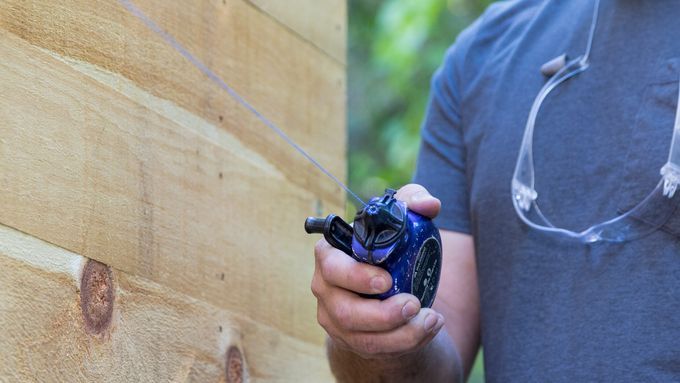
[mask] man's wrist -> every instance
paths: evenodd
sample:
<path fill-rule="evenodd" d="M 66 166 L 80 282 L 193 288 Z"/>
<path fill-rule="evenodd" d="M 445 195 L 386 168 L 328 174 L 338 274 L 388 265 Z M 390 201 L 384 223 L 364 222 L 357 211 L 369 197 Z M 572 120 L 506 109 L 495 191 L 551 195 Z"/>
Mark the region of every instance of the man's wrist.
<path fill-rule="evenodd" d="M 367 358 L 339 346 L 331 339 L 327 338 L 327 351 L 331 369 L 338 382 L 381 382 L 386 381 L 395 382 L 445 381 L 464 382 L 464 374 L 457 352 L 445 330 L 442 330 L 434 339 L 422 348 L 414 352 L 392 357 L 385 357 Z"/>
<path fill-rule="evenodd" d="M 365 357 L 337 345 L 332 339 L 328 338 L 326 345 L 331 369 L 338 382 L 364 382 L 395 381 L 400 378 L 403 381 L 409 381 L 405 377 L 410 377 L 415 378 L 421 368 L 426 366 L 421 366 L 425 352 L 421 350 L 412 353 L 391 357 Z"/>

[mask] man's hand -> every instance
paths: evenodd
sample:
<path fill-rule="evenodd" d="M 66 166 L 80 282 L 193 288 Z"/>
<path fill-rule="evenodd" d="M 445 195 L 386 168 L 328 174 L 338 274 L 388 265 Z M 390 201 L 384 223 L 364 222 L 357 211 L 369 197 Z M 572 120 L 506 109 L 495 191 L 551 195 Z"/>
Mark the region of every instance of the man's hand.
<path fill-rule="evenodd" d="M 317 315 L 319 324 L 325 329 L 336 346 L 352 352 L 364 358 L 389 358 L 415 352 L 428 344 L 444 325 L 444 317 L 433 310 L 425 308 L 421 309 L 419 300 L 414 295 L 402 293 L 383 300 L 362 298 L 358 293 L 377 294 L 389 290 L 392 282 L 391 275 L 379 267 L 358 262 L 330 245 L 322 238 L 315 247 L 315 270 L 311 285 L 312 292 L 318 299 Z M 433 218 L 438 214 L 441 206 L 440 201 L 432 196 L 420 185 L 411 184 L 403 187 L 396 194 L 396 198 L 406 203 L 409 209 L 426 216 Z"/>

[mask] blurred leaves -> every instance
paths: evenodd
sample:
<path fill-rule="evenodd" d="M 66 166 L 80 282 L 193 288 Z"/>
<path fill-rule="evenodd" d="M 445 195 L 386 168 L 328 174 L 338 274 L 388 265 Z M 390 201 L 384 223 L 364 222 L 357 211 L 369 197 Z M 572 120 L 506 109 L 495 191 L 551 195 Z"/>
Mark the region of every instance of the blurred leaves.
<path fill-rule="evenodd" d="M 489 0 L 390 0 L 386 1 L 368 0 L 350 0 L 349 35 L 349 71 L 348 114 L 350 141 L 349 171 L 350 187 L 365 198 L 379 194 L 388 186 L 397 187 L 409 182 L 413 171 L 418 150 L 420 125 L 426 108 L 431 76 L 440 63 L 447 47 L 453 43 L 458 33 L 473 21 L 490 2 Z"/>

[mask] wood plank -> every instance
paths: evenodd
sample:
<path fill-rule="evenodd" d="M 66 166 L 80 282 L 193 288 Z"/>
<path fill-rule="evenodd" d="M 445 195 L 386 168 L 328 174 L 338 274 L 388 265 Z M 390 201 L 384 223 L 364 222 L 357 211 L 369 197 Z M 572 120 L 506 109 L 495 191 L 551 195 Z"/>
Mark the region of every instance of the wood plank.
<path fill-rule="evenodd" d="M 344 152 L 346 147 L 345 128 L 345 67 L 321 52 L 272 18 L 242 0 L 189 2 L 169 2 L 161 0 L 139 0 L 134 3 L 264 114 L 276 123 L 342 180 L 345 176 Z M 50 50 L 60 55 L 88 63 L 122 75 L 153 95 L 170 101 L 211 123 L 233 134 L 247 146 L 265 157 L 290 180 L 319 196 L 338 205 L 343 203 L 342 192 L 274 134 L 253 118 L 225 92 L 210 81 L 188 61 L 115 1 L 97 0 L 66 0 L 57 2 L 34 0 L 0 0 L 0 27 L 17 35 L 34 45 Z"/>
<path fill-rule="evenodd" d="M 178 292 L 241 315 L 295 337 L 321 345 L 325 337 L 316 322 L 315 301 L 308 288 L 313 268 L 311 249 L 316 239 L 303 233 L 302 226 L 305 216 L 317 213 L 317 194 L 290 181 L 275 164 L 279 158 L 257 151 L 231 133 L 169 101 L 155 96 L 119 75 L 80 61 L 67 61 L 52 53 L 35 47 L 9 33 L 0 31 L 0 140 L 0 207 L 0 222 L 84 256 L 104 262 L 125 273 L 140 276 Z M 329 209 L 340 211 L 335 198 L 321 201 Z M 233 121 L 249 125 L 248 117 L 235 112 L 242 120 Z"/>
<path fill-rule="evenodd" d="M 248 0 L 270 15 L 289 27 L 316 46 L 325 51 L 331 56 L 343 63 L 346 63 L 347 5 L 345 0 L 326 0 L 322 1 L 314 0 L 282 1 L 278 0 Z"/>
<path fill-rule="evenodd" d="M 246 373 L 252 382 L 319 382 L 331 380 L 327 364 L 319 345 L 306 343 L 244 317 L 194 299 L 143 278 L 129 275 L 118 270 L 112 270 L 114 293 L 112 322 L 101 334 L 91 335 L 85 328 L 79 291 L 83 267 L 87 259 L 14 230 L 0 226 L 0 314 L 0 326 L 3 330 L 0 345 L 0 381 L 80 382 L 93 381 L 127 382 L 172 381 L 226 382 L 226 351 L 233 346 L 242 351 Z"/>

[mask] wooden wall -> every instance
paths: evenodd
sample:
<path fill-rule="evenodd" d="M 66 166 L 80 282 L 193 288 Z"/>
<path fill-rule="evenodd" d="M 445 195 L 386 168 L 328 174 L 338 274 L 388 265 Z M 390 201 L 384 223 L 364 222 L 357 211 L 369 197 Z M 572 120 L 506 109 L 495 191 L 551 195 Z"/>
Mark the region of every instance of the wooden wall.
<path fill-rule="evenodd" d="M 331 380 L 323 348 L 324 334 L 316 322 L 316 305 L 308 288 L 314 264 L 311 247 L 316 239 L 303 233 L 305 216 L 344 210 L 344 194 L 240 105 L 115 0 L 0 0 L 0 348 L 0 381 L 258 381 L 317 382 Z M 340 178 L 345 178 L 345 58 L 346 6 L 344 0 L 234 0 L 188 1 L 138 0 L 133 3 Z"/>

